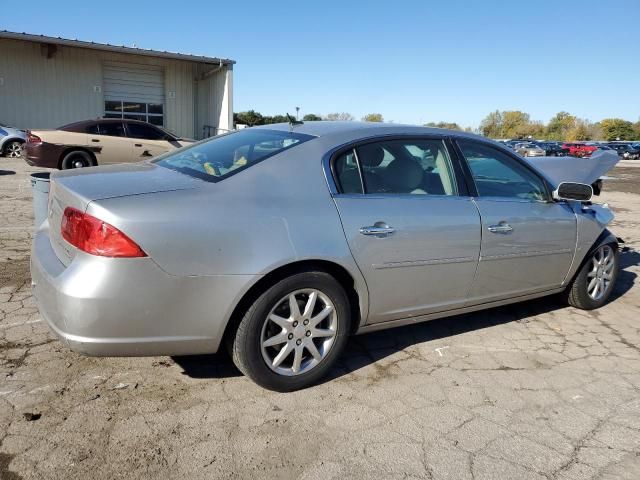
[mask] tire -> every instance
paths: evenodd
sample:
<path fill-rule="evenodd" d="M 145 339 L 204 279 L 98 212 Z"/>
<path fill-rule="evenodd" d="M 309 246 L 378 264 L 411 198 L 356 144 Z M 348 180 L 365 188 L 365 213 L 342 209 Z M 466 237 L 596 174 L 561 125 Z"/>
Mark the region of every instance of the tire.
<path fill-rule="evenodd" d="M 83 168 L 93 166 L 95 165 L 95 161 L 91 154 L 85 151 L 81 150 L 75 150 L 66 154 L 63 158 L 61 162 L 61 169 L 63 170 L 77 168 Z"/>
<path fill-rule="evenodd" d="M 324 271 L 309 271 L 295 274 L 277 282 L 260 295 L 248 309 L 241 320 L 230 345 L 232 359 L 239 370 L 262 387 L 279 392 L 295 391 L 313 385 L 328 373 L 344 349 L 350 330 L 350 304 L 346 293 L 334 277 Z M 298 312 L 292 312 L 292 297 L 296 300 L 294 304 L 298 306 Z M 312 302 L 316 306 L 307 314 L 306 310 Z M 315 291 L 315 300 L 310 300 Z M 315 349 L 315 356 L 309 348 Z M 265 342 L 275 342 L 265 346 Z M 314 328 L 313 322 L 319 322 Z M 298 368 L 296 372 L 296 358 Z"/>
<path fill-rule="evenodd" d="M 565 294 L 566 300 L 570 305 L 583 310 L 591 310 L 599 308 L 607 302 L 615 286 L 618 274 L 619 258 L 618 247 L 616 243 L 603 245 L 594 250 L 588 257 L 568 288 Z M 604 285 L 603 289 L 594 295 L 595 286 L 590 290 L 591 282 L 599 283 L 605 281 L 599 285 Z M 611 261 L 607 262 L 607 255 L 611 255 Z M 598 262 L 603 260 L 602 266 L 598 268 Z M 610 276 L 607 284 L 606 275 Z"/>
<path fill-rule="evenodd" d="M 4 156 L 11 158 L 18 158 L 22 157 L 23 144 L 24 143 L 18 140 L 8 141 L 4 147 L 2 152 Z"/>

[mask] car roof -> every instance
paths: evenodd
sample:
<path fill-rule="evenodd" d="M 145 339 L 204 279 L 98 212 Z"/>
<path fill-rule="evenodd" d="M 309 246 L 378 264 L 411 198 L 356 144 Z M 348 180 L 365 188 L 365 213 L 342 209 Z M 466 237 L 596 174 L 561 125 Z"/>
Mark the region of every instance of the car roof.
<path fill-rule="evenodd" d="M 146 122 L 132 119 L 112 118 L 98 118 L 94 119 L 91 119 L 79 121 L 64 125 L 58 128 L 58 130 L 71 131 L 76 131 L 79 129 L 83 130 L 86 126 L 95 124 L 116 123 L 120 123 L 124 122 L 129 123 L 133 123 L 145 125 L 152 125 Z"/>
<path fill-rule="evenodd" d="M 443 136 L 452 135 L 487 141 L 498 144 L 498 143 L 488 138 L 462 131 L 445 129 L 434 127 L 424 127 L 413 125 L 383 123 L 379 122 L 339 121 L 309 121 L 298 124 L 281 123 L 258 126 L 253 128 L 270 130 L 287 131 L 325 138 L 336 137 L 349 137 L 353 140 L 361 139 L 378 135 L 410 134 L 417 135 L 432 135 Z"/>

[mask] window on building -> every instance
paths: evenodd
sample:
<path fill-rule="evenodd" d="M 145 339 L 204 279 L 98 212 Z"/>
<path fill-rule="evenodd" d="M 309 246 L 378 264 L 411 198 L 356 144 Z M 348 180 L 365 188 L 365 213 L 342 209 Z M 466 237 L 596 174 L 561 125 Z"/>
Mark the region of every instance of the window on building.
<path fill-rule="evenodd" d="M 164 111 L 163 104 L 157 103 L 130 102 L 122 101 L 106 100 L 105 103 L 105 118 L 120 118 L 144 121 L 159 126 L 164 126 Z"/>

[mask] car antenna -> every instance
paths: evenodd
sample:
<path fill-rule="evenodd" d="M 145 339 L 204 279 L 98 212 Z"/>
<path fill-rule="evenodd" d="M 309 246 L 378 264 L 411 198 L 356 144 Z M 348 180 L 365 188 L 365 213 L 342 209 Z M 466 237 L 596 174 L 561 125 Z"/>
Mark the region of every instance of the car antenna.
<path fill-rule="evenodd" d="M 290 127 L 290 131 L 292 131 L 294 127 L 295 126 L 304 124 L 304 122 L 300 120 L 298 120 L 291 115 L 287 113 L 286 112 L 286 116 L 289 122 Z"/>

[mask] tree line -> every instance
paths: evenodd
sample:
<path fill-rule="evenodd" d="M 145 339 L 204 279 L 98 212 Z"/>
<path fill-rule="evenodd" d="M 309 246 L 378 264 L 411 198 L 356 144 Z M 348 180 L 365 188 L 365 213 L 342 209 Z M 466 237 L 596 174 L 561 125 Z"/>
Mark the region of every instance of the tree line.
<path fill-rule="evenodd" d="M 529 114 L 518 110 L 508 111 L 497 110 L 488 114 L 482 121 L 476 130 L 469 127 L 463 128 L 456 122 L 429 122 L 423 126 L 469 131 L 491 138 L 509 139 L 516 138 L 531 138 L 561 141 L 578 141 L 601 140 L 609 141 L 620 140 L 640 140 L 640 121 L 634 123 L 620 118 L 608 118 L 595 122 L 580 118 L 564 111 L 559 112 L 545 124 L 540 121 L 532 120 Z M 234 123 L 252 126 L 288 122 L 289 118 L 285 115 L 277 115 L 271 116 L 263 115 L 253 110 L 242 112 L 234 113 Z M 318 114 L 307 114 L 303 116 L 302 121 L 352 121 L 356 118 L 348 112 L 335 112 L 323 116 Z M 384 116 L 379 113 L 371 113 L 362 117 L 361 121 L 384 122 Z"/>
<path fill-rule="evenodd" d="M 640 121 L 635 123 L 619 118 L 608 118 L 595 122 L 580 118 L 563 111 L 559 112 L 546 123 L 531 120 L 529 114 L 521 111 L 502 111 L 496 110 L 485 117 L 480 125 L 478 133 L 491 138 L 525 138 L 529 137 L 560 141 L 617 140 L 633 140 L 640 139 Z"/>
<path fill-rule="evenodd" d="M 288 122 L 289 118 L 286 114 L 282 115 L 272 115 L 274 116 L 263 115 L 253 110 L 234 113 L 234 124 L 242 124 L 250 126 L 265 125 L 276 123 Z M 310 113 L 303 116 L 302 121 L 352 121 L 356 118 L 348 112 L 335 112 L 322 116 L 322 115 Z M 381 113 L 371 113 L 361 117 L 361 121 L 380 122 L 385 122 Z"/>

